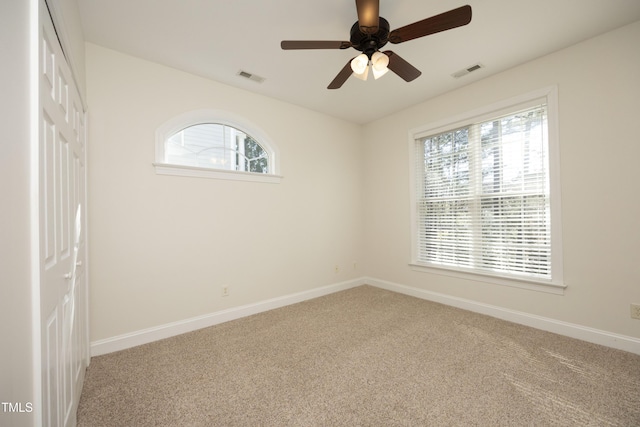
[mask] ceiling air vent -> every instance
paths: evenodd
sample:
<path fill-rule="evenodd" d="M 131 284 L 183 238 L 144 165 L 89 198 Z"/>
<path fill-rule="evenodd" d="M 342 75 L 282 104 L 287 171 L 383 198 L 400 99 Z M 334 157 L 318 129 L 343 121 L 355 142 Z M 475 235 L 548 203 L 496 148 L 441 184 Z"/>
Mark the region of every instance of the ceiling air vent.
<path fill-rule="evenodd" d="M 265 78 L 256 75 L 242 70 L 238 72 L 239 77 L 240 76 L 256 82 L 260 83 L 264 82 Z"/>
<path fill-rule="evenodd" d="M 483 65 L 478 63 L 456 72 L 451 75 L 455 78 L 459 78 L 470 73 L 479 69 L 484 68 L 484 66 Z"/>

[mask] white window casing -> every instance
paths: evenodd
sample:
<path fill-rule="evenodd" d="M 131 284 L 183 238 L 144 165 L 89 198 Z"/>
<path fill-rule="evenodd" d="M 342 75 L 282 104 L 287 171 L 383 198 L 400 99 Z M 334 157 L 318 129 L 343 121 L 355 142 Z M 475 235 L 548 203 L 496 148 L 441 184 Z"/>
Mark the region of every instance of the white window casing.
<path fill-rule="evenodd" d="M 409 131 L 411 195 L 411 266 L 414 270 L 559 294 L 563 294 L 561 212 L 558 133 L 557 87 L 553 86 L 510 99 Z"/>

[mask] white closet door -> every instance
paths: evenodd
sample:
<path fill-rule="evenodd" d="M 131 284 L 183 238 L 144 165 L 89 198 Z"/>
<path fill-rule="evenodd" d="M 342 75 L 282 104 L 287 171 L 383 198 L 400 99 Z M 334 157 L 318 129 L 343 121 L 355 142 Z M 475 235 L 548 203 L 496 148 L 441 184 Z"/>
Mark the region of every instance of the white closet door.
<path fill-rule="evenodd" d="M 76 412 L 88 359 L 87 324 L 85 221 L 86 214 L 85 199 L 86 178 L 85 163 L 85 116 L 83 106 L 71 72 L 60 45 L 45 3 L 40 0 L 40 102 L 39 189 L 40 233 L 40 316 L 42 336 L 42 416 L 44 426 L 76 426 Z"/>

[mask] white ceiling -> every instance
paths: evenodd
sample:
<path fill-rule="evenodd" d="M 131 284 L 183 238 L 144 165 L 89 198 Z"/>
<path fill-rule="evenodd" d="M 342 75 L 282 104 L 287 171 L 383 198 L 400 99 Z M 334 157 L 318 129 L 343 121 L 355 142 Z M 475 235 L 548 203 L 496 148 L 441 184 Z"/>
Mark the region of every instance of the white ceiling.
<path fill-rule="evenodd" d="M 473 15 L 470 25 L 395 45 L 388 44 L 382 50 L 391 50 L 422 71 L 422 75 L 409 84 L 391 72 L 379 80 L 362 81 L 352 77 L 338 90 L 327 90 L 327 86 L 347 62 L 358 53 L 355 49 L 282 51 L 280 40 L 349 40 L 349 30 L 357 18 L 355 0 L 78 0 L 86 41 L 254 92 L 358 123 L 367 123 L 456 88 L 640 19 L 640 0 L 380 0 L 380 15 L 390 21 L 391 30 L 467 4 L 472 5 Z M 456 80 L 451 74 L 477 63 L 485 67 Z M 238 76 L 240 70 L 264 77 L 265 81 L 260 83 Z"/>

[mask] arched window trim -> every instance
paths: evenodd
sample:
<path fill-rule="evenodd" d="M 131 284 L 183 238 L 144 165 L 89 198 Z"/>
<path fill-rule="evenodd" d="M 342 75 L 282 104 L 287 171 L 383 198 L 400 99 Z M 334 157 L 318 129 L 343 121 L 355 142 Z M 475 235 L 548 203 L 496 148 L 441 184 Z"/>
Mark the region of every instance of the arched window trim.
<path fill-rule="evenodd" d="M 157 174 L 246 181 L 273 183 L 279 183 L 283 177 L 280 175 L 279 154 L 277 147 L 263 130 L 247 120 L 235 114 L 221 110 L 204 109 L 187 112 L 177 116 L 164 123 L 156 130 L 155 157 L 154 167 Z M 268 155 L 269 161 L 269 173 L 258 173 L 186 166 L 166 163 L 164 153 L 166 140 L 176 133 L 191 126 L 212 123 L 233 127 L 253 137 Z"/>

